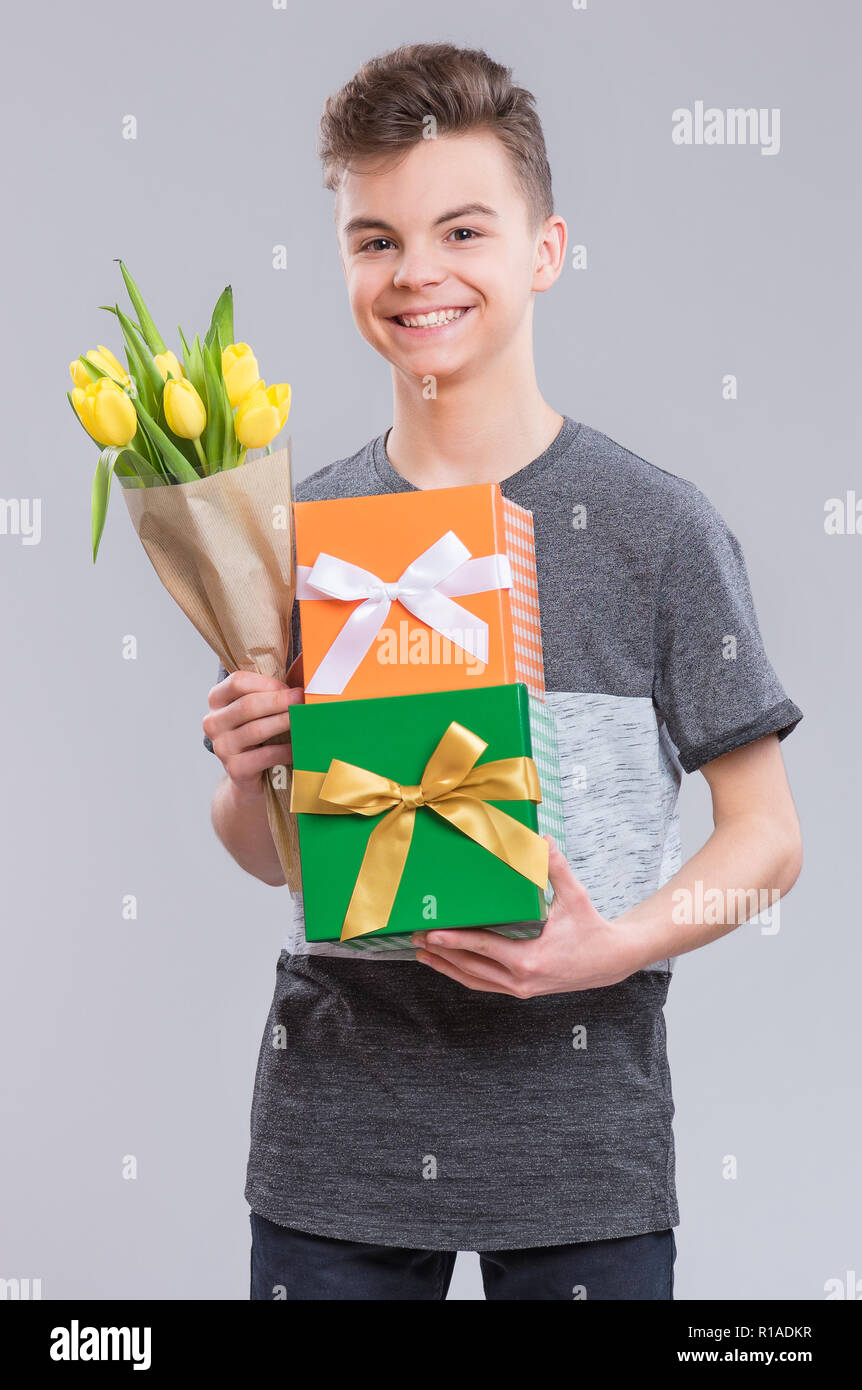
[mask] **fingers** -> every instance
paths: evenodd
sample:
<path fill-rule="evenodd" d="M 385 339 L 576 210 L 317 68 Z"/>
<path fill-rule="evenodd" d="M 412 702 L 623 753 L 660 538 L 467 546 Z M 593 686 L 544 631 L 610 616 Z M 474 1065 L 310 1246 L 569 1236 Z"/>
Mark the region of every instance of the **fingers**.
<path fill-rule="evenodd" d="M 482 929 L 446 929 L 444 933 L 413 933 L 412 940 L 423 954 L 419 958 L 443 959 L 473 980 L 477 979 L 507 993 L 522 997 L 537 962 L 537 951 L 541 938 L 515 939 L 504 938 L 499 933 Z M 439 934 L 439 943 L 432 939 Z"/>
<path fill-rule="evenodd" d="M 245 792 L 255 789 L 262 790 L 260 783 L 262 774 L 271 768 L 281 765 L 288 767 L 292 766 L 292 746 L 288 744 L 269 745 L 222 759 L 225 771 L 235 786 Z"/>
<path fill-rule="evenodd" d="M 565 857 L 550 834 L 543 837 L 549 842 L 549 881 L 554 891 L 554 903 L 557 915 L 561 911 L 576 913 L 591 905 L 589 895 L 584 885 L 574 875 Z"/>
<path fill-rule="evenodd" d="M 496 932 L 479 928 L 445 930 L 445 944 L 428 941 L 425 933 L 415 933 L 414 944 L 428 947 L 432 950 L 445 949 L 472 953 L 496 962 L 507 970 L 517 970 L 523 967 L 525 949 L 529 940 L 507 938 Z"/>
<path fill-rule="evenodd" d="M 243 753 L 264 743 L 272 737 L 281 736 L 284 741 L 290 737 L 290 712 L 286 710 L 280 713 L 261 718 L 251 719 L 221 733 L 218 738 L 221 755 L 229 756 Z M 213 738 L 214 748 L 217 740 Z"/>
<path fill-rule="evenodd" d="M 502 970 L 499 978 L 492 978 L 484 974 L 480 976 L 472 973 L 450 959 L 450 952 L 436 950 L 432 952 L 418 949 L 416 959 L 472 990 L 501 993 L 518 997 L 516 991 L 512 986 L 511 980 L 506 978 L 506 972 Z"/>
<path fill-rule="evenodd" d="M 304 688 L 290 687 L 283 681 L 256 672 L 236 671 L 214 686 L 209 693 L 209 711 L 202 721 L 202 726 L 231 781 L 245 793 L 254 788 L 262 792 L 261 777 L 264 772 L 280 765 L 291 767 L 293 755 L 289 735 L 291 705 L 304 702 Z M 279 743 L 266 742 L 281 735 Z"/>
<path fill-rule="evenodd" d="M 214 687 L 211 693 L 211 709 L 202 722 L 202 729 L 212 741 L 216 752 L 221 757 L 238 754 L 274 736 L 287 733 L 290 725 L 289 715 L 291 705 L 304 701 L 303 688 L 289 688 L 279 681 L 265 689 L 237 694 L 228 703 L 219 705 L 214 702 L 216 692 L 221 690 L 221 685 Z M 239 672 L 234 675 L 249 676 L 256 681 L 271 679 L 258 677 L 251 673 Z"/>
<path fill-rule="evenodd" d="M 285 689 L 285 683 L 274 677 L 262 675 L 258 673 L 240 670 L 232 673 L 222 681 L 217 683 L 209 692 L 208 701 L 211 710 L 221 709 L 241 696 L 258 691 L 270 691 Z"/>

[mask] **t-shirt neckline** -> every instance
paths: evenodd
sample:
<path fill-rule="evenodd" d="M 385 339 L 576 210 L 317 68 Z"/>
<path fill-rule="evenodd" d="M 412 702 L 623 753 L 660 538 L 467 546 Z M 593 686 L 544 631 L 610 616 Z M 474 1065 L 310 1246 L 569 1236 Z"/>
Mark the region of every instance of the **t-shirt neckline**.
<path fill-rule="evenodd" d="M 564 414 L 562 424 L 556 436 L 542 453 L 500 482 L 501 489 L 505 495 L 512 496 L 528 483 L 533 481 L 537 473 L 543 472 L 565 455 L 575 442 L 582 428 L 581 423 Z M 372 464 L 383 489 L 388 492 L 421 491 L 394 469 L 386 451 L 385 442 L 391 430 L 391 426 L 373 440 L 371 446 Z"/>

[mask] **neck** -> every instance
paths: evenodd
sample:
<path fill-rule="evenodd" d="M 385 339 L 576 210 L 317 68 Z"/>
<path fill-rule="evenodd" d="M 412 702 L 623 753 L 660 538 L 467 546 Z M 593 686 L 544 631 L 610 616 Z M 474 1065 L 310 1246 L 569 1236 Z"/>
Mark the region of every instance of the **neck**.
<path fill-rule="evenodd" d="M 416 488 L 424 489 L 503 481 L 548 449 L 564 423 L 562 415 L 547 404 L 538 389 L 531 351 L 520 361 L 496 361 L 483 371 L 438 383 L 436 398 L 425 399 L 423 379 L 393 369 L 393 425 L 386 440 L 386 451 L 393 468 Z"/>

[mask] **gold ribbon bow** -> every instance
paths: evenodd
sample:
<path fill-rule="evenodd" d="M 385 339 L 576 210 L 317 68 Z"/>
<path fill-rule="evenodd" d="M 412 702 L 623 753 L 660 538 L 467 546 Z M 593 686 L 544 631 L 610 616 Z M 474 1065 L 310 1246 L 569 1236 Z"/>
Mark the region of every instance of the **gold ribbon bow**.
<path fill-rule="evenodd" d="M 456 721 L 451 722 L 434 750 L 417 785 L 405 785 L 353 764 L 332 758 L 327 772 L 294 769 L 290 810 L 301 813 L 378 815 L 382 811 L 388 812 L 370 834 L 341 931 L 341 941 L 385 928 L 389 919 L 410 848 L 417 807 L 426 806 L 539 887 L 547 886 L 549 846 L 543 837 L 488 802 L 494 800 L 542 800 L 538 774 L 533 758 L 521 755 L 474 766 L 488 744 Z"/>

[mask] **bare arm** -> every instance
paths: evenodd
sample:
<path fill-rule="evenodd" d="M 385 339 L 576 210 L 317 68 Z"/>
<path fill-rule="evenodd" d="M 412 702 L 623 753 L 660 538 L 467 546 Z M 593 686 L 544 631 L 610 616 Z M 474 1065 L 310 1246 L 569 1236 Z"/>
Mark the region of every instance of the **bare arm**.
<path fill-rule="evenodd" d="M 504 993 L 518 998 L 608 986 L 665 959 L 683 954 L 722 937 L 748 918 L 774 906 L 774 893 L 785 894 L 797 879 L 802 863 L 801 834 L 776 734 L 771 734 L 711 761 L 701 769 L 712 791 L 715 828 L 707 841 L 663 887 L 611 921 L 601 916 L 559 850 L 552 846 L 549 858 L 550 879 L 556 894 L 540 938 L 513 941 L 479 929 L 414 933 L 417 960 L 473 989 Z"/>
<path fill-rule="evenodd" d="M 304 690 L 256 673 L 237 671 L 211 689 L 209 697 L 209 712 L 201 723 L 224 767 L 226 775 L 216 788 L 210 812 L 217 837 L 238 864 L 247 872 L 271 886 L 281 886 L 286 882 L 268 824 L 262 773 L 277 765 L 292 765 L 292 749 L 289 740 L 290 704 L 303 701 Z M 273 744 L 264 741 L 281 736 L 282 741 Z"/>
<path fill-rule="evenodd" d="M 245 871 L 271 886 L 281 886 L 286 882 L 268 823 L 263 785 L 258 792 L 244 797 L 226 775 L 218 785 L 213 796 L 211 812 L 212 823 L 218 838 L 234 859 Z"/>
<path fill-rule="evenodd" d="M 714 829 L 708 840 L 658 892 L 615 919 L 617 926 L 629 927 L 632 941 L 639 936 L 644 947 L 643 965 L 692 951 L 725 935 L 750 917 L 771 906 L 794 885 L 802 866 L 801 832 L 777 736 L 772 733 L 709 762 L 701 769 L 712 793 Z"/>

